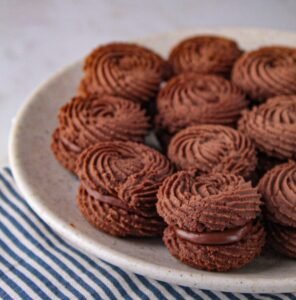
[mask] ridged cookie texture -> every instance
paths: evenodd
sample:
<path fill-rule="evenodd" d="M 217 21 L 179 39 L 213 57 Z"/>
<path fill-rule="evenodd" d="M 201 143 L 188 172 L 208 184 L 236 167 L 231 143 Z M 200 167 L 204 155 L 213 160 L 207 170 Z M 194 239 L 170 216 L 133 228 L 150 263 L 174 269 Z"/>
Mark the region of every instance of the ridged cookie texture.
<path fill-rule="evenodd" d="M 75 173 L 76 163 L 77 158 L 80 152 L 81 152 L 80 148 L 71 148 L 63 142 L 62 141 L 60 137 L 60 129 L 58 128 L 52 133 L 51 149 L 57 160 L 63 167 L 74 173 Z"/>
<path fill-rule="evenodd" d="M 285 256 L 296 259 L 296 228 L 285 226 L 270 222 L 267 227 L 268 231 L 267 240 L 269 245 L 276 251 L 280 253 Z"/>
<path fill-rule="evenodd" d="M 153 99 L 157 94 L 161 82 L 170 76 L 170 68 L 168 63 L 157 54 L 151 50 L 135 44 L 127 43 L 111 43 L 97 48 L 85 59 L 84 70 L 84 76 L 81 82 L 78 92 L 81 95 L 87 95 L 96 92 L 105 93 L 130 99 L 136 102 L 143 103 Z"/>
<path fill-rule="evenodd" d="M 89 223 L 90 223 L 98 229 L 114 236 L 123 237 L 127 237 L 131 236 L 138 237 L 148 237 L 161 236 L 165 227 L 163 220 L 159 217 L 155 216 L 151 217 L 146 217 L 134 211 L 126 209 L 98 201 L 95 197 L 91 196 L 83 186 L 80 186 L 78 191 L 77 202 L 80 210 Z"/>
<path fill-rule="evenodd" d="M 163 222 L 156 212 L 156 194 L 159 187 L 164 179 L 174 171 L 169 161 L 160 153 L 142 144 L 131 142 L 107 142 L 97 144 L 88 148 L 80 155 L 77 165 L 77 173 L 81 182 L 81 186 L 78 195 L 78 202 L 81 210 L 88 220 L 97 227 L 112 234 L 117 230 L 118 226 L 122 229 L 121 233 L 117 231 L 116 235 L 121 236 L 146 236 L 159 235 L 163 227 Z M 112 224 L 109 232 L 104 221 L 110 219 L 110 213 L 114 218 L 114 222 L 130 222 L 130 227 L 120 224 Z M 116 200 L 106 203 L 102 198 L 107 196 Z M 97 208 L 92 210 L 94 202 L 97 202 Z M 116 210 L 117 215 L 121 216 L 114 216 Z"/>
<path fill-rule="evenodd" d="M 243 177 L 227 173 L 214 173 L 206 175 L 199 175 L 197 171 L 180 171 L 165 179 L 157 194 L 158 199 L 157 206 L 158 213 L 163 217 L 168 226 L 164 233 L 163 239 L 171 254 L 185 263 L 201 269 L 223 272 L 239 268 L 247 264 L 260 254 L 265 242 L 265 231 L 259 220 L 261 211 L 261 197 L 256 187 L 252 187 L 250 182 L 246 182 Z"/>
<path fill-rule="evenodd" d="M 145 112 L 138 104 L 123 98 L 105 95 L 94 94 L 87 97 L 75 97 L 68 103 L 61 108 L 59 112 L 59 126 L 53 134 L 52 149 L 58 160 L 68 169 L 74 172 L 77 158 L 80 153 L 86 148 L 98 142 L 113 141 L 117 140 L 142 142 L 149 131 L 149 120 Z"/>
<path fill-rule="evenodd" d="M 234 63 L 241 56 L 242 52 L 236 42 L 230 39 L 223 37 L 207 35 L 203 35 L 199 36 L 195 36 L 184 40 L 177 44 L 172 50 L 169 56 L 169 61 L 175 74 L 179 74 L 185 72 L 193 72 L 201 74 L 213 74 L 225 76 L 229 76 Z"/>
<path fill-rule="evenodd" d="M 233 125 L 241 115 L 241 111 L 247 107 L 248 102 L 243 91 L 229 81 L 221 77 L 213 75 L 203 75 L 192 73 L 186 73 L 172 78 L 161 90 L 158 96 L 157 101 L 158 114 L 157 119 L 160 127 L 164 128 L 172 134 L 188 126 L 200 124 L 216 124 Z"/>
<path fill-rule="evenodd" d="M 257 101 L 263 101 L 268 98 L 281 95 L 296 94 L 296 48 L 291 48 L 285 47 L 276 46 L 272 47 L 264 47 L 254 51 L 248 52 L 241 56 L 234 65 L 232 75 L 232 81 L 246 92 L 248 96 Z"/>
<path fill-rule="evenodd" d="M 212 245 L 199 245 L 183 239 L 177 236 L 174 228 L 170 226 L 165 229 L 163 239 L 165 244 L 172 255 L 184 263 L 199 269 L 210 271 L 225 272 L 241 268 L 249 263 L 260 254 L 265 242 L 265 234 L 263 226 L 259 223 L 255 223 L 252 227 L 250 232 L 239 242 L 226 245 L 220 245 L 216 246 Z"/>
<path fill-rule="evenodd" d="M 256 106 L 250 111 L 244 111 L 242 117 L 239 121 L 239 129 L 253 140 L 258 149 L 270 156 L 282 159 L 296 159 L 296 95 L 292 96 L 280 96 L 269 99 L 266 103 Z"/>
<path fill-rule="evenodd" d="M 192 232 L 215 231 L 222 231 L 226 229 L 239 227 L 256 218 L 261 211 L 260 207 L 262 203 L 260 199 L 261 197 L 256 188 L 252 187 L 251 183 L 246 181 L 240 176 L 224 173 L 217 173 L 200 176 L 196 171 L 180 171 L 165 179 L 157 194 L 158 199 L 157 208 L 159 213 L 169 225 L 174 225 Z"/>
<path fill-rule="evenodd" d="M 286 226 L 296 227 L 296 161 L 290 161 L 287 163 L 281 164 L 276 166 L 269 171 L 263 176 L 258 185 L 259 190 L 263 198 L 266 215 L 269 220 Z"/>
<path fill-rule="evenodd" d="M 250 138 L 238 131 L 229 127 L 220 125 L 197 125 L 189 127 L 178 132 L 171 140 L 168 149 L 168 157 L 178 168 L 186 170 L 191 169 L 197 169 L 200 173 L 205 174 L 213 172 L 229 172 L 249 178 L 256 168 L 257 160 L 255 147 Z"/>

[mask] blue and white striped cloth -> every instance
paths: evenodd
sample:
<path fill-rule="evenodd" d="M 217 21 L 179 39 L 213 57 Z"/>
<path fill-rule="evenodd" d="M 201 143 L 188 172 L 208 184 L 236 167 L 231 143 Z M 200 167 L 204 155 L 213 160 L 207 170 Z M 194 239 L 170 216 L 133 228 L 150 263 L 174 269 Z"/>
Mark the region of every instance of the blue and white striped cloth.
<path fill-rule="evenodd" d="M 19 193 L 9 169 L 6 168 L 0 171 L 0 225 L 1 231 L 0 242 L 1 246 L 0 253 L 0 299 L 7 299 L 144 299 L 296 299 L 296 294 L 239 294 L 208 291 L 173 285 L 158 281 L 148 279 L 140 275 L 132 274 L 99 259 L 88 255 L 76 249 L 60 237 L 34 213 L 26 201 Z"/>

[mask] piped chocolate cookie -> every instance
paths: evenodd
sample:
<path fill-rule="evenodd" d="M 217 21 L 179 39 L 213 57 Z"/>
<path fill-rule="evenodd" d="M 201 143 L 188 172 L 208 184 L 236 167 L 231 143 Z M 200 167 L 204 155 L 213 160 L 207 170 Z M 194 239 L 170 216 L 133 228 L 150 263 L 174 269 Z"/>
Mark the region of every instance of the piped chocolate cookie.
<path fill-rule="evenodd" d="M 264 201 L 266 214 L 267 218 L 271 221 L 277 223 L 287 226 L 296 227 L 296 162 L 291 160 L 287 163 L 284 163 L 276 166 L 266 173 L 261 179 L 258 186 L 259 190 L 262 195 Z"/>
<path fill-rule="evenodd" d="M 249 97 L 256 101 L 263 101 L 268 98 L 280 95 L 296 94 L 296 48 L 292 48 L 280 46 L 273 46 L 268 47 L 264 47 L 257 50 L 245 53 L 238 59 L 233 68 L 232 77 L 232 81 L 246 92 Z"/>
<path fill-rule="evenodd" d="M 172 66 L 174 74 L 178 74 L 186 72 L 193 72 L 201 74 L 214 74 L 228 77 L 231 71 L 233 65 L 237 59 L 241 56 L 242 52 L 236 42 L 228 38 L 216 36 L 200 35 L 183 40 L 173 48 L 169 56 L 169 61 Z"/>
<path fill-rule="evenodd" d="M 296 162 L 291 160 L 287 163 L 281 164 L 274 167 L 263 176 L 258 185 L 259 190 L 262 195 L 264 203 L 264 209 L 265 215 L 268 221 L 268 241 L 270 246 L 279 252 L 290 257 L 296 258 Z"/>
<path fill-rule="evenodd" d="M 240 175 L 246 178 L 250 178 L 256 167 L 257 161 L 255 147 L 251 140 L 246 136 L 240 132 L 227 126 L 215 125 L 198 125 L 189 127 L 178 132 L 171 140 L 168 149 L 168 158 L 180 169 L 187 170 L 194 169 L 198 170 L 201 174 L 207 174 L 213 172 L 228 172 Z"/>
<path fill-rule="evenodd" d="M 68 103 L 61 108 L 59 112 L 59 126 L 55 131 L 53 135 L 52 145 L 52 149 L 56 157 L 64 167 L 75 173 L 76 160 L 80 153 L 86 148 L 98 142 L 113 141 L 119 140 L 124 141 L 131 141 L 142 142 L 147 134 L 150 126 L 148 117 L 143 109 L 141 109 L 140 105 L 122 98 L 105 95 L 94 94 L 87 97 L 75 97 Z"/>
<path fill-rule="evenodd" d="M 84 70 L 84 75 L 79 88 L 79 95 L 87 95 L 95 92 L 104 93 L 130 99 L 139 103 L 147 102 L 154 99 L 159 89 L 161 82 L 169 77 L 171 72 L 168 63 L 157 54 L 151 50 L 136 44 L 126 43 L 111 43 L 97 48 L 85 59 Z"/>
<path fill-rule="evenodd" d="M 293 227 L 283 226 L 279 224 L 270 222 L 267 225 L 267 233 L 268 231 L 267 240 L 267 244 L 271 246 L 275 251 L 285 256 L 296 259 L 296 228 Z"/>
<path fill-rule="evenodd" d="M 259 220 L 261 201 L 257 188 L 252 187 L 251 183 L 246 181 L 240 176 L 224 173 L 215 173 L 201 176 L 195 171 L 180 171 L 167 178 L 160 187 L 158 194 L 157 210 L 168 225 L 164 233 L 163 239 L 170 253 L 181 261 L 194 267 L 211 271 L 218 271 L 222 272 L 240 268 L 252 261 L 255 257 L 259 255 L 265 242 L 265 232 Z"/>
<path fill-rule="evenodd" d="M 78 204 L 81 211 L 87 220 L 97 228 L 110 234 L 123 237 L 128 236 L 157 236 L 161 235 L 164 228 L 164 224 L 161 218 L 157 214 L 155 205 L 157 200 L 156 195 L 158 189 L 164 179 L 173 172 L 170 162 L 161 154 L 155 150 L 142 144 L 131 142 L 107 142 L 97 144 L 88 148 L 80 155 L 77 166 L 77 173 L 81 183 L 77 198 Z"/>
<path fill-rule="evenodd" d="M 175 133 L 179 130 L 189 126 L 200 124 L 211 124 L 234 125 L 241 115 L 241 111 L 247 107 L 248 103 L 242 90 L 227 80 L 221 77 L 213 75 L 203 75 L 192 73 L 185 73 L 171 79 L 161 90 L 158 96 L 157 101 L 158 116 L 157 117 L 159 127 L 165 129 L 171 134 Z"/>
<path fill-rule="evenodd" d="M 243 115 L 238 124 L 239 130 L 251 138 L 256 145 L 256 147 L 269 156 L 284 160 L 287 159 L 296 159 L 296 95 L 291 96 L 280 96 L 269 99 L 267 102 L 255 107 L 249 111 L 244 111 Z"/>

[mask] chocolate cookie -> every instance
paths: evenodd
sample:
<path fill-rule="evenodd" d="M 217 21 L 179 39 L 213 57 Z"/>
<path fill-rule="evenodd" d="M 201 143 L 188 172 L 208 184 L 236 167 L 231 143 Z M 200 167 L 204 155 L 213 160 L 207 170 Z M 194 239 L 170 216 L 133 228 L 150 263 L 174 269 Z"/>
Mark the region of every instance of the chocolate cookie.
<path fill-rule="evenodd" d="M 161 186 L 157 195 L 158 199 L 157 206 L 158 213 L 163 217 L 168 226 L 164 233 L 164 241 L 171 254 L 185 263 L 201 269 L 212 271 L 226 271 L 239 268 L 247 264 L 259 255 L 265 242 L 265 235 L 263 227 L 257 219 L 260 213 L 261 197 L 256 188 L 253 187 L 240 176 L 224 173 L 216 173 L 200 176 L 196 171 L 180 171 L 168 177 Z"/>
<path fill-rule="evenodd" d="M 268 98 L 280 95 L 296 94 L 296 49 L 285 47 L 276 46 L 272 47 L 264 47 L 254 51 L 248 52 L 241 56 L 235 64 L 232 73 L 232 81 L 243 89 L 252 99 L 261 101 Z"/>
<path fill-rule="evenodd" d="M 261 197 L 256 188 L 252 187 L 250 182 L 246 182 L 242 177 L 233 174 L 215 173 L 200 176 L 197 171 L 179 171 L 166 179 L 158 191 L 158 199 L 157 208 L 159 213 L 169 225 L 175 225 L 186 230 L 194 232 L 211 231 L 222 231 L 226 229 L 240 227 L 252 220 L 260 213 Z"/>
<path fill-rule="evenodd" d="M 221 77 L 213 75 L 203 75 L 192 73 L 185 73 L 171 79 L 161 90 L 157 99 L 158 117 L 158 122 L 161 128 L 165 128 L 168 132 L 173 133 L 188 126 L 200 124 L 212 124 L 233 125 L 241 115 L 241 110 L 247 107 L 247 103 L 244 92 L 229 81 Z"/>
<path fill-rule="evenodd" d="M 160 56 L 151 50 L 138 45 L 125 43 L 112 43 L 97 48 L 86 58 L 84 68 L 84 77 L 80 85 L 79 94 L 86 95 L 96 92 L 105 93 L 130 99 L 136 102 L 146 102 L 154 98 L 158 92 L 160 83 L 170 75 L 170 68 L 167 62 L 163 60 Z"/>
<path fill-rule="evenodd" d="M 76 161 L 78 156 L 81 151 L 79 147 L 75 148 L 75 144 L 72 148 L 70 143 L 68 146 L 67 141 L 62 141 L 61 137 L 60 136 L 60 130 L 61 129 L 57 128 L 52 135 L 52 140 L 51 147 L 52 151 L 56 158 L 63 167 L 74 173 L 75 173 Z"/>
<path fill-rule="evenodd" d="M 213 74 L 225 76 L 229 76 L 233 65 L 237 59 L 241 56 L 242 52 L 235 41 L 227 38 L 215 36 L 195 36 L 182 41 L 173 48 L 169 56 L 169 61 L 171 64 L 175 74 L 179 74 L 185 72 L 193 72 L 201 74 Z"/>
<path fill-rule="evenodd" d="M 296 161 L 290 161 L 287 163 L 281 164 L 276 166 L 265 174 L 260 181 L 258 187 L 261 194 L 264 200 L 266 213 L 267 218 L 271 221 L 287 226 L 296 227 Z"/>
<path fill-rule="evenodd" d="M 94 145 L 86 149 L 79 157 L 77 167 L 77 173 L 81 181 L 81 185 L 78 197 L 78 202 L 80 209 L 87 220 L 98 228 L 104 231 L 117 236 L 153 236 L 161 234 L 163 227 L 163 222 L 157 214 L 155 205 L 157 200 L 156 195 L 158 189 L 165 177 L 171 174 L 173 170 L 169 161 L 161 154 L 155 150 L 144 145 L 132 142 L 107 142 Z"/>
<path fill-rule="evenodd" d="M 248 232 L 244 235 L 242 239 L 234 243 L 223 245 L 202 245 L 180 237 L 172 226 L 167 227 L 164 232 L 163 239 L 165 244 L 172 255 L 184 263 L 199 269 L 210 271 L 225 272 L 241 268 L 249 263 L 260 254 L 265 242 L 265 235 L 264 230 L 261 224 L 255 222 L 254 226 L 253 223 L 250 228 L 246 227 Z M 207 238 L 212 235 L 208 233 Z M 198 233 L 196 236 L 200 236 Z"/>
<path fill-rule="evenodd" d="M 268 233 L 267 237 L 268 243 L 274 250 L 282 254 L 291 258 L 296 258 L 296 228 L 289 227 L 280 225 L 275 223 L 268 223 L 267 230 L 268 228 Z"/>
<path fill-rule="evenodd" d="M 97 228 L 114 236 L 123 237 L 131 236 L 138 237 L 146 237 L 161 236 L 165 227 L 162 218 L 155 216 L 144 216 L 132 210 L 120 200 L 114 197 L 106 196 L 103 195 L 104 189 L 95 197 L 88 193 L 86 189 L 82 185 L 79 187 L 77 199 L 79 207 L 82 213 L 91 224 Z"/>
<path fill-rule="evenodd" d="M 240 130 L 251 138 L 259 149 L 269 155 L 281 159 L 296 159 L 296 96 L 279 96 L 270 99 L 265 103 L 255 107 L 250 111 L 244 111 L 238 126 Z"/>
<path fill-rule="evenodd" d="M 182 130 L 175 135 L 170 142 L 168 149 L 168 157 L 178 168 L 186 170 L 191 169 L 197 169 L 200 173 L 205 174 L 212 172 L 229 172 L 249 178 L 256 167 L 257 161 L 255 147 L 248 137 L 236 130 L 229 127 L 218 125 L 196 125 Z"/>
<path fill-rule="evenodd" d="M 105 95 L 94 94 L 85 98 L 81 97 L 76 97 L 70 102 L 61 108 L 59 114 L 59 128 L 53 133 L 52 149 L 58 160 L 70 171 L 75 172 L 75 166 L 77 157 L 85 148 L 98 142 L 119 140 L 126 141 L 130 140 L 139 142 L 143 141 L 149 130 L 149 121 L 143 109 L 141 109 L 140 104 L 121 98 Z"/>

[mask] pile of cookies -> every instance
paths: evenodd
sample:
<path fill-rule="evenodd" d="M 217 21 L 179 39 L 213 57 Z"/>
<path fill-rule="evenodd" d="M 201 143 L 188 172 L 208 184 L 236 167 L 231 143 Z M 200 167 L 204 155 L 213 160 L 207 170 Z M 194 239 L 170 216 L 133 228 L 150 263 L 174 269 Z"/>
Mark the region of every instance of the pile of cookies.
<path fill-rule="evenodd" d="M 170 253 L 183 262 L 200 269 L 223 272 L 243 267 L 260 254 L 265 246 L 291 258 L 296 257 L 296 49 L 282 46 L 265 47 L 245 53 L 235 41 L 225 37 L 211 36 L 196 36 L 180 42 L 171 51 L 166 60 L 153 51 L 139 45 L 124 43 L 112 43 L 97 48 L 85 59 L 84 74 L 75 97 L 61 108 L 58 116 L 59 124 L 53 135 L 51 148 L 56 158 L 64 167 L 78 176 L 80 185 L 77 195 L 78 206 L 86 219 L 98 229 L 117 237 L 156 237 L 161 236 Z M 147 143 L 147 135 L 153 135 L 161 147 L 157 149 Z"/>

